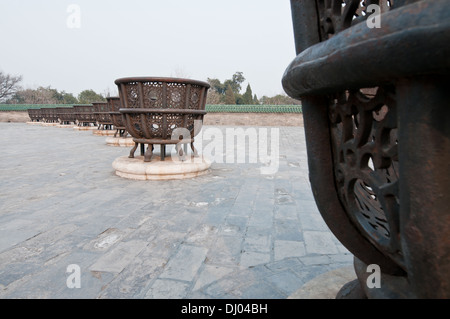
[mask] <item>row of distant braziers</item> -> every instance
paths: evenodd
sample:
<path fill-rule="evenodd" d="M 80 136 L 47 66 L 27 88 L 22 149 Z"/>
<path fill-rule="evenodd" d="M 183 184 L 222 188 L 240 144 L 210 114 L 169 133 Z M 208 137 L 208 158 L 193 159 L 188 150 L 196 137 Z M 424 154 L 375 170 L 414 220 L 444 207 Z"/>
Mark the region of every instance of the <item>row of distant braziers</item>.
<path fill-rule="evenodd" d="M 203 118 L 206 113 L 205 107 L 207 96 L 207 92 L 210 87 L 209 83 L 190 79 L 159 77 L 130 77 L 115 80 L 119 93 L 119 97 L 108 97 L 106 102 L 94 103 L 90 105 L 76 105 L 72 107 L 29 109 L 29 115 L 32 121 L 41 121 L 64 124 L 75 124 L 79 126 L 93 126 L 98 123 L 98 128 L 113 126 L 124 138 L 124 134 L 129 134 L 135 144 L 130 153 L 130 158 L 134 158 L 134 153 L 140 143 L 141 149 L 141 154 L 144 158 L 144 162 L 150 162 L 153 155 L 152 151 L 155 144 L 161 146 L 161 160 L 164 160 L 166 145 L 175 145 L 178 154 L 182 157 L 184 153 L 181 147 L 190 144 L 193 155 L 197 154 L 194 145 L 194 138 L 200 130 Z M 144 152 L 145 145 L 149 146 Z"/>
<path fill-rule="evenodd" d="M 58 123 L 62 125 L 93 126 L 97 125 L 99 129 L 116 129 L 115 138 L 118 133 L 121 137 L 127 135 L 123 120 L 122 114 L 119 112 L 120 106 L 120 97 L 108 97 L 106 102 L 96 102 L 89 104 L 75 105 L 71 107 L 49 107 L 28 109 L 29 116 L 32 122 L 54 123 Z"/>

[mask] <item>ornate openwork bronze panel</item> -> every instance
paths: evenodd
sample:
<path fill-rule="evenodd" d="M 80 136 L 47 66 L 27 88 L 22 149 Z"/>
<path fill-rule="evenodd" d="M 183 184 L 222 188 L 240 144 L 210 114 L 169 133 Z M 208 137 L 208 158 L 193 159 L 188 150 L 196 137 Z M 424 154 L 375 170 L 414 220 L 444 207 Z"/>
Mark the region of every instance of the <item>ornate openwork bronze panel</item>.
<path fill-rule="evenodd" d="M 194 130 L 194 121 L 197 120 L 201 123 L 206 113 L 205 109 L 206 97 L 209 84 L 205 82 L 185 79 L 147 77 L 143 78 L 125 78 L 114 81 L 118 85 L 121 107 L 120 112 L 123 116 L 124 126 L 135 141 L 135 145 L 130 153 L 130 157 L 134 157 L 134 153 L 140 142 L 141 146 L 141 152 L 144 157 L 144 161 L 150 161 L 154 144 L 161 144 L 161 157 L 164 161 L 166 144 L 176 144 L 178 153 L 183 156 L 183 151 L 178 145 L 190 143 L 193 153 L 197 154 L 193 144 L 195 135 L 199 132 Z M 188 132 L 188 136 L 172 136 L 180 133 L 183 129 Z M 143 147 L 146 144 L 150 145 L 144 155 L 143 153 Z"/>
<path fill-rule="evenodd" d="M 92 104 L 88 104 L 84 105 L 74 105 L 74 113 L 78 126 L 90 126 L 91 124 L 95 125 L 97 122 L 96 115 L 95 117 L 93 106 Z"/>
<path fill-rule="evenodd" d="M 450 298 L 450 217 L 448 213 L 450 180 L 450 111 L 446 94 L 450 86 L 450 3 L 444 0 L 428 1 L 407 0 L 373 1 L 291 0 L 297 55 L 283 76 L 283 87 L 289 95 L 302 101 L 311 185 L 320 212 L 327 224 L 336 236 L 355 256 L 355 269 L 360 283 L 359 288 L 368 298 Z M 371 263 L 381 267 L 383 284 L 381 289 L 369 289 L 366 284 L 367 273 L 366 268 Z M 379 25 L 374 28 L 367 19 L 378 19 Z M 369 8 L 375 8 L 381 14 L 375 14 Z"/>
<path fill-rule="evenodd" d="M 42 116 L 44 120 L 44 122 L 49 123 L 56 123 L 58 122 L 58 118 L 57 109 L 55 108 L 47 107 L 45 108 L 41 108 Z"/>
<path fill-rule="evenodd" d="M 120 137 L 126 137 L 128 134 L 126 130 L 124 121 L 123 116 L 119 111 L 120 107 L 121 109 L 120 98 L 118 97 L 107 97 L 107 102 L 109 105 L 110 112 L 109 112 L 112 124 L 116 130 L 114 137 L 118 137 L 117 136 L 118 133 Z"/>
<path fill-rule="evenodd" d="M 56 107 L 57 116 L 61 124 L 65 125 L 72 124 L 70 123 L 75 124 L 76 119 L 74 114 L 74 110 L 73 107 L 58 107 L 57 109 Z"/>
<path fill-rule="evenodd" d="M 38 122 L 42 120 L 41 111 L 40 109 L 28 109 L 28 114 L 32 122 Z"/>
<path fill-rule="evenodd" d="M 395 92 L 391 86 L 367 89 L 346 91 L 329 100 L 329 109 L 331 141 L 335 181 L 339 198 L 352 222 L 358 227 L 361 232 L 377 249 L 385 251 L 399 265 L 404 267 L 404 263 L 400 248 L 398 207 L 399 203 L 398 184 L 398 158 L 397 117 L 395 97 Z"/>
<path fill-rule="evenodd" d="M 94 102 L 93 104 L 92 102 L 94 115 L 95 116 L 98 126 L 99 129 L 112 129 L 112 125 L 113 125 L 110 114 L 111 109 L 111 105 L 106 102 Z"/>

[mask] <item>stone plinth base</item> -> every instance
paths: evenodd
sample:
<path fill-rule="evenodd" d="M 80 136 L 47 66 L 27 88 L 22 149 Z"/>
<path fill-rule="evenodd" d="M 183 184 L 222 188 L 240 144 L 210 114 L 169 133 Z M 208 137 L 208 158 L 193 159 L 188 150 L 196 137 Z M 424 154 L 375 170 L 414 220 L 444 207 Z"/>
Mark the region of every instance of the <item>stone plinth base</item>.
<path fill-rule="evenodd" d="M 81 131 L 88 131 L 97 130 L 97 127 L 95 126 L 76 126 L 75 125 L 74 130 Z"/>
<path fill-rule="evenodd" d="M 107 145 L 116 146 L 129 147 L 133 147 L 135 144 L 132 137 L 126 137 L 128 138 L 122 137 L 107 137 L 106 139 L 106 143 Z"/>
<path fill-rule="evenodd" d="M 93 131 L 94 136 L 95 135 L 102 136 L 114 136 L 114 135 L 116 132 L 116 130 L 95 130 L 97 131 Z"/>
<path fill-rule="evenodd" d="M 354 280 L 356 276 L 353 266 L 345 267 L 333 270 L 318 276 L 305 284 L 298 290 L 294 293 L 287 298 L 289 299 L 335 299 L 338 293 L 343 286 L 350 281 Z"/>
<path fill-rule="evenodd" d="M 57 126 L 61 124 L 58 123 L 42 123 L 42 126 Z"/>
<path fill-rule="evenodd" d="M 56 126 L 59 128 L 74 128 L 77 126 L 73 124 L 60 124 Z"/>
<path fill-rule="evenodd" d="M 129 158 L 125 156 L 117 158 L 112 164 L 118 176 L 130 179 L 139 180 L 167 180 L 193 178 L 208 173 L 211 165 L 211 161 L 201 155 L 196 158 L 188 156 L 185 162 L 175 161 L 169 156 L 165 157 L 165 161 L 161 161 L 159 156 L 154 155 L 151 162 L 143 162 L 143 156 L 138 156 L 134 158 Z"/>
<path fill-rule="evenodd" d="M 41 125 L 44 123 L 42 122 L 26 122 L 26 124 L 33 125 Z"/>

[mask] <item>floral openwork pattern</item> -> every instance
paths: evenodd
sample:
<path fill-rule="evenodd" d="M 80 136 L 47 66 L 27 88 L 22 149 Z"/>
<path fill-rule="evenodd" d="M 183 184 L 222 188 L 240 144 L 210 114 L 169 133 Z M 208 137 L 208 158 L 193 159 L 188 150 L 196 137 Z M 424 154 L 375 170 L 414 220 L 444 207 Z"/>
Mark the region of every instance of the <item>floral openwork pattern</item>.
<path fill-rule="evenodd" d="M 126 92 L 126 96 L 127 100 L 126 99 L 126 104 L 128 108 L 138 108 L 140 107 L 139 100 L 138 83 L 136 82 L 131 82 L 124 86 Z"/>
<path fill-rule="evenodd" d="M 120 100 L 119 98 L 111 98 L 109 99 L 108 100 L 108 104 L 109 102 L 111 108 L 110 113 L 111 120 L 113 124 L 116 128 L 124 128 L 124 123 L 122 115 L 119 111 L 120 107 L 121 107 Z"/>
<path fill-rule="evenodd" d="M 100 124 L 106 124 L 111 125 L 113 124 L 111 118 L 110 113 L 111 109 L 111 105 L 106 102 L 94 102 L 93 105 L 93 111 L 97 121 Z"/>
<path fill-rule="evenodd" d="M 93 105 L 75 105 L 74 108 L 74 113 L 79 125 L 85 125 L 91 123 L 96 123 L 96 119 L 93 108 Z"/>
<path fill-rule="evenodd" d="M 188 102 L 188 108 L 191 109 L 199 109 L 202 102 L 203 103 L 205 101 L 202 101 L 202 87 L 197 85 L 191 85 L 190 90 L 190 94 Z"/>
<path fill-rule="evenodd" d="M 109 106 L 109 114 L 113 125 L 116 130 L 116 132 L 113 137 L 116 137 L 118 133 L 120 137 L 124 137 L 128 134 L 125 128 L 125 125 L 123 116 L 119 111 L 121 107 L 121 102 L 119 97 L 107 97 L 107 102 Z"/>
<path fill-rule="evenodd" d="M 398 158 L 397 119 L 394 87 L 378 87 L 344 92 L 335 96 L 330 102 L 329 114 L 331 125 L 331 136 L 336 185 L 341 202 L 345 207 L 349 217 L 369 241 L 382 251 L 386 252 L 398 265 L 403 266 L 401 249 L 399 241 L 399 229 Z"/>
<path fill-rule="evenodd" d="M 208 83 L 194 80 L 173 78 L 140 77 L 118 79 L 114 82 L 118 85 L 120 100 L 122 104 L 120 112 L 123 116 L 125 128 L 132 137 L 136 145 L 131 149 L 129 157 L 133 158 L 138 145 L 141 144 L 141 155 L 144 155 L 144 162 L 150 162 L 153 155 L 153 144 L 161 144 L 161 160 L 165 160 L 165 144 L 175 144 L 179 155 L 183 155 L 180 145 L 190 143 L 194 156 L 198 156 L 193 144 L 194 138 L 198 131 L 194 129 L 194 120 L 202 121 L 204 116 L 207 91 L 209 87 Z M 149 145 L 144 153 L 143 149 L 145 144 Z M 190 136 L 185 136 L 187 131 Z"/>
<path fill-rule="evenodd" d="M 320 30 L 322 41 L 330 38 L 341 31 L 366 19 L 370 12 L 367 12 L 367 7 L 372 4 L 379 5 L 381 12 L 385 12 L 394 6 L 394 0 L 363 0 L 365 1 L 357 0 L 318 0 L 317 3 L 320 22 Z"/>
<path fill-rule="evenodd" d="M 123 85 L 124 92 L 123 96 L 126 96 L 125 107 L 130 108 L 179 109 L 191 109 L 195 110 L 202 109 L 204 102 L 203 98 L 205 93 L 204 87 L 200 85 L 185 83 L 154 81 L 146 81 L 144 82 L 130 82 Z"/>
<path fill-rule="evenodd" d="M 163 98 L 164 82 L 150 81 L 142 83 L 142 92 L 144 97 L 143 102 L 144 100 L 144 104 L 143 108 L 163 108 Z"/>

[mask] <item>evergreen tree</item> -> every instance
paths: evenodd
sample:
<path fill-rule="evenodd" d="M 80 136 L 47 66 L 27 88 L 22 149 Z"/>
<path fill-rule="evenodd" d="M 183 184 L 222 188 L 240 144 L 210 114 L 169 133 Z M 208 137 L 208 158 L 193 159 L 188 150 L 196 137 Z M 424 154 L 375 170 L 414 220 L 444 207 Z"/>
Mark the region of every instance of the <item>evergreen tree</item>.
<path fill-rule="evenodd" d="M 225 101 L 224 99 L 225 104 L 230 105 L 235 105 L 236 103 L 235 96 L 233 92 L 232 87 L 229 85 L 228 84 L 225 93 Z"/>
<path fill-rule="evenodd" d="M 259 105 L 260 103 L 258 99 L 256 93 L 253 98 L 253 104 L 255 105 Z"/>
<path fill-rule="evenodd" d="M 245 104 L 243 99 L 243 95 L 239 94 L 234 94 L 235 98 L 235 104 L 238 105 L 243 105 Z"/>
<path fill-rule="evenodd" d="M 245 105 L 252 105 L 253 103 L 253 97 L 252 91 L 250 85 L 251 84 L 248 84 L 245 92 L 242 97 L 243 103 Z"/>

